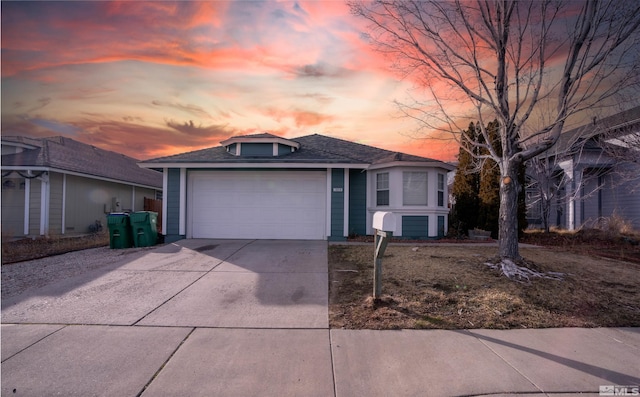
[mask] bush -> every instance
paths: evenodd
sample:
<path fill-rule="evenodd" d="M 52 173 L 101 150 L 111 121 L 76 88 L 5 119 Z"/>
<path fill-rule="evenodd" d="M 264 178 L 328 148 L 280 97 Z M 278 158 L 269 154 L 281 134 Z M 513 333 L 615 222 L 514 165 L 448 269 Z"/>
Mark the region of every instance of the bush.
<path fill-rule="evenodd" d="M 601 231 L 610 233 L 613 235 L 629 235 L 638 234 L 638 231 L 634 229 L 632 222 L 615 213 L 608 217 L 600 217 L 594 221 L 586 222 L 582 228 L 588 228 L 597 229 Z"/>

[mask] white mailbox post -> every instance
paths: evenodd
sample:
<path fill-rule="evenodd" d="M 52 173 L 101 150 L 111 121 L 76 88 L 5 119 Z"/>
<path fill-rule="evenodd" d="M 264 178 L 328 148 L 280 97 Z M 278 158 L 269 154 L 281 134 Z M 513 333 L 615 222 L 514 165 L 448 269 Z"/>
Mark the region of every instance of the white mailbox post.
<path fill-rule="evenodd" d="M 386 249 L 388 242 L 392 235 L 396 227 L 396 219 L 394 214 L 390 212 L 375 212 L 373 218 L 373 223 L 372 225 L 375 230 L 374 241 L 374 246 L 375 250 L 374 255 L 374 278 L 373 299 L 379 299 L 381 295 L 382 285 L 382 258 Z"/>

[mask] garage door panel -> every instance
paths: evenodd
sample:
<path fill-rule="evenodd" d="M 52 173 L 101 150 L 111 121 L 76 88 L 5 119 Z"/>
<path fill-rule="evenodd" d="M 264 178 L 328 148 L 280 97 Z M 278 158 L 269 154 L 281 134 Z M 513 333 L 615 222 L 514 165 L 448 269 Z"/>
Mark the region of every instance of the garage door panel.
<path fill-rule="evenodd" d="M 326 235 L 326 171 L 213 171 L 211 172 L 190 172 L 190 184 L 189 219 L 192 237 L 197 238 L 268 238 L 291 239 L 324 239 Z"/>

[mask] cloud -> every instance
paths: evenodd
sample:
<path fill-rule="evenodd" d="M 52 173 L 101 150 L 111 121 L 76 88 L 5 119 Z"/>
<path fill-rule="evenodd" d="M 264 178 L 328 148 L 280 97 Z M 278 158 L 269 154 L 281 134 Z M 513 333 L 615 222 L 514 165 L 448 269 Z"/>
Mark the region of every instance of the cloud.
<path fill-rule="evenodd" d="M 174 122 L 167 122 L 166 126 L 151 126 L 137 123 L 137 117 L 124 117 L 129 121 L 123 121 L 85 113 L 83 118 L 70 121 L 63 121 L 51 119 L 31 119 L 14 116 L 2 117 L 2 127 L 3 135 L 21 135 L 37 138 L 61 135 L 108 150 L 118 152 L 137 159 L 145 159 L 216 146 L 223 140 L 239 133 L 235 130 L 226 126 L 197 126 L 190 122 L 182 124 Z"/>
<path fill-rule="evenodd" d="M 319 63 L 292 67 L 292 73 L 301 78 L 321 78 L 325 77 L 338 78 L 343 78 L 348 77 L 354 73 L 353 71 L 342 67 L 331 65 L 324 62 L 317 62 Z"/>
<path fill-rule="evenodd" d="M 41 123 L 34 123 L 26 117 L 14 115 L 3 115 L 1 121 L 2 135 L 11 136 L 23 135 L 36 138 L 45 137 L 56 135 L 53 131 L 49 129 Z"/>
<path fill-rule="evenodd" d="M 156 106 L 160 106 L 173 108 L 196 116 L 204 118 L 213 119 L 211 115 L 201 107 L 196 105 L 191 104 L 187 104 L 173 103 L 155 100 L 151 103 Z"/>
<path fill-rule="evenodd" d="M 192 138 L 195 137 L 206 137 L 210 139 L 223 139 L 233 134 L 235 130 L 225 125 L 211 125 L 207 126 L 197 125 L 191 120 L 183 123 L 179 123 L 172 120 L 166 121 L 166 125 L 172 129 Z"/>
<path fill-rule="evenodd" d="M 232 129 L 222 126 L 197 126 L 189 122 L 182 124 L 174 122 L 167 122 L 165 126 L 152 126 L 116 120 L 87 118 L 83 120 L 75 121 L 74 125 L 82 129 L 84 134 L 78 136 L 78 139 L 109 150 L 120 152 L 135 158 L 144 159 L 163 156 L 215 146 L 234 133 Z"/>
<path fill-rule="evenodd" d="M 27 114 L 41 109 L 45 107 L 49 104 L 51 103 L 52 99 L 49 97 L 43 97 L 38 99 L 36 104 L 32 107 L 27 110 Z"/>
<path fill-rule="evenodd" d="M 108 88 L 96 86 L 97 87 L 77 87 L 71 92 L 60 96 L 60 99 L 77 100 L 85 100 L 95 98 L 104 97 L 116 92 L 116 90 L 112 88 Z"/>
<path fill-rule="evenodd" d="M 264 110 L 264 114 L 275 119 L 277 121 L 281 123 L 283 119 L 292 119 L 296 127 L 306 127 L 315 126 L 334 120 L 334 116 L 311 111 L 294 108 L 289 110 L 284 110 L 271 107 Z"/>
<path fill-rule="evenodd" d="M 138 122 L 142 122 L 144 121 L 141 117 L 137 116 L 132 116 L 126 115 L 122 117 L 122 120 L 129 123 Z"/>
<path fill-rule="evenodd" d="M 331 96 L 323 94 L 317 93 L 308 93 L 306 94 L 299 95 L 296 97 L 307 99 L 312 99 L 317 102 L 324 105 L 329 104 L 335 100 L 335 98 Z"/>
<path fill-rule="evenodd" d="M 4 77 L 27 71 L 73 64 L 112 62 L 122 60 L 137 60 L 178 65 L 208 65 L 206 55 L 215 55 L 216 49 L 220 49 L 215 28 L 219 26 L 226 4 L 219 2 L 124 2 L 48 2 L 40 3 L 22 2 L 10 2 L 2 5 L 2 73 Z"/>
<path fill-rule="evenodd" d="M 85 2 L 78 2 L 6 2 L 2 4 L 1 23 L 3 98 L 2 131 L 35 136 L 75 133 L 73 138 L 138 158 L 156 157 L 214 146 L 229 136 L 267 131 L 282 136 L 299 136 L 302 129 L 313 127 L 327 134 L 341 134 L 354 140 L 361 131 L 388 136 L 388 130 L 398 131 L 397 123 L 388 121 L 389 99 L 401 89 L 385 68 L 386 61 L 360 37 L 363 23 L 352 18 L 347 5 L 342 1 L 254 2 Z"/>

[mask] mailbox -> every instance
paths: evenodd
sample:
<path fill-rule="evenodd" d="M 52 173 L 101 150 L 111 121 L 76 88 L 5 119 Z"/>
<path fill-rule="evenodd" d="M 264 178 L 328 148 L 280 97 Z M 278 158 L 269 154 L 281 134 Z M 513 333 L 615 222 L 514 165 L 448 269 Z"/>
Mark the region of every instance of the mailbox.
<path fill-rule="evenodd" d="M 372 228 L 383 231 L 394 232 L 396 228 L 396 220 L 395 215 L 391 212 L 375 212 L 373 216 L 373 221 Z"/>

